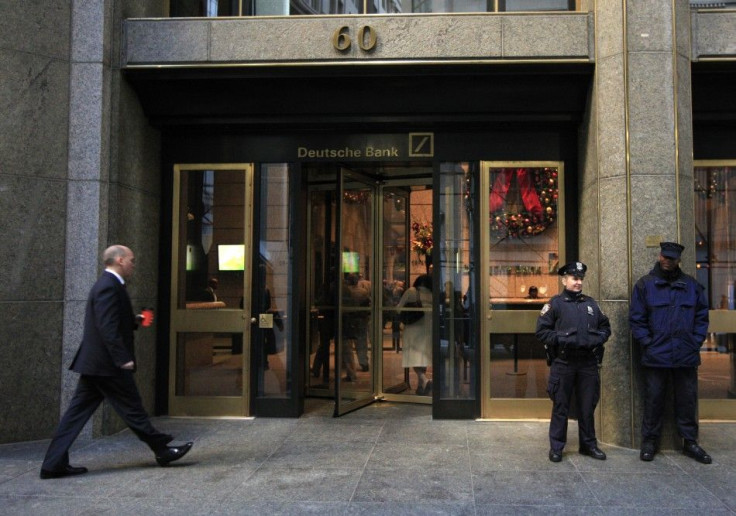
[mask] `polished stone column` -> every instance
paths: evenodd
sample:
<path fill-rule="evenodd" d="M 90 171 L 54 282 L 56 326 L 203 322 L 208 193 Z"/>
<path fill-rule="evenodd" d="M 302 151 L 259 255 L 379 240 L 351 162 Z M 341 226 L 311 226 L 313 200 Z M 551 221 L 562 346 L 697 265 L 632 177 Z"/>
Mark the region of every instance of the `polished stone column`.
<path fill-rule="evenodd" d="M 631 341 L 628 324 L 629 296 L 635 281 L 651 269 L 657 258 L 660 240 L 680 241 L 688 247 L 682 261 L 684 270 L 694 271 L 694 241 L 692 167 L 692 123 L 691 119 L 689 6 L 687 0 L 608 0 L 595 3 L 595 25 L 596 69 L 589 110 L 581 143 L 583 173 L 581 205 L 581 257 L 597 270 L 585 288 L 600 300 L 601 306 L 611 319 L 613 329 L 602 371 L 602 395 L 599 410 L 599 436 L 601 441 L 624 446 L 639 447 L 641 419 L 639 351 Z M 675 445 L 670 409 L 662 446 L 667 449 Z"/>

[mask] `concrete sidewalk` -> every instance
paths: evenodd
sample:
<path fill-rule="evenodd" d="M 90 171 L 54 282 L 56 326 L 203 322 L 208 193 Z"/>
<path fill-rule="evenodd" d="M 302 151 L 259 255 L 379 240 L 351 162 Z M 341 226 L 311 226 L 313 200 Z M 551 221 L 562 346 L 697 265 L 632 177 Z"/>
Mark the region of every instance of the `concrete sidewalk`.
<path fill-rule="evenodd" d="M 299 419 L 206 419 L 156 418 L 155 425 L 180 439 L 196 441 L 189 455 L 167 468 L 158 467 L 148 449 L 127 430 L 110 437 L 77 443 L 71 454 L 73 464 L 89 467 L 89 474 L 61 479 L 39 480 L 38 472 L 48 441 L 0 445 L 0 513 L 37 515 L 66 514 L 194 515 L 217 514 L 572 514 L 736 514 L 736 424 L 701 424 L 701 444 L 714 457 L 712 465 L 702 465 L 678 452 L 663 452 L 650 463 L 639 461 L 638 451 L 602 445 L 609 458 L 603 462 L 577 454 L 577 426 L 571 421 L 568 444 L 561 464 L 548 461 L 547 422 L 520 422 L 432 421 L 429 406 L 380 402 L 338 419 L 331 418 L 331 403 L 308 400 L 308 413 Z"/>

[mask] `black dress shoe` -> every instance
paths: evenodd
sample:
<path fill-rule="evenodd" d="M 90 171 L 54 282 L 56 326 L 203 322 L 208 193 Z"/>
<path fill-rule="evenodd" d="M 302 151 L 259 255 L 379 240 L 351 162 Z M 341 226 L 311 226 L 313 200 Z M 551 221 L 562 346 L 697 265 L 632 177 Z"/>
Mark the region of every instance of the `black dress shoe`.
<path fill-rule="evenodd" d="M 655 453 L 653 450 L 643 449 L 640 452 L 640 460 L 650 462 L 648 461 L 653 461 Z"/>
<path fill-rule="evenodd" d="M 598 460 L 606 460 L 606 454 L 596 446 L 591 447 L 583 447 L 579 449 L 579 454 L 586 455 Z"/>
<path fill-rule="evenodd" d="M 181 446 L 168 446 L 163 450 L 157 453 L 155 459 L 160 466 L 167 466 L 169 463 L 177 460 L 184 456 L 193 446 L 193 442 L 188 442 Z"/>
<path fill-rule="evenodd" d="M 62 478 L 62 477 L 78 475 L 83 474 L 88 472 L 88 469 L 85 467 L 75 467 L 68 464 L 66 467 L 60 470 L 49 470 L 41 469 L 40 474 L 40 479 Z"/>
<path fill-rule="evenodd" d="M 360 364 L 361 371 L 364 372 L 368 372 L 369 370 L 369 365 L 365 364 L 361 365 Z"/>
<path fill-rule="evenodd" d="M 712 464 L 712 459 L 705 451 L 705 450 L 698 445 L 697 442 L 691 441 L 686 441 L 683 449 L 683 453 L 701 463 L 706 464 Z"/>
<path fill-rule="evenodd" d="M 550 449 L 548 456 L 550 461 L 553 462 L 561 462 L 562 458 L 562 453 Z"/>

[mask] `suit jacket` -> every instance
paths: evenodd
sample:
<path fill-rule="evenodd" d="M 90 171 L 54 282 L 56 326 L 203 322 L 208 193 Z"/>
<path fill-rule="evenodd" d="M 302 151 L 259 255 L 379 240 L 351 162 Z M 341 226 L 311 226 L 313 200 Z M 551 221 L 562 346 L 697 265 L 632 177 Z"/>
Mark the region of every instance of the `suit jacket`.
<path fill-rule="evenodd" d="M 115 376 L 121 373 L 121 366 L 131 361 L 135 362 L 134 341 L 134 331 L 137 327 L 135 316 L 127 290 L 113 274 L 105 271 L 91 289 L 87 302 L 84 324 L 84 332 L 81 344 L 69 369 L 81 374 L 101 376 Z"/>

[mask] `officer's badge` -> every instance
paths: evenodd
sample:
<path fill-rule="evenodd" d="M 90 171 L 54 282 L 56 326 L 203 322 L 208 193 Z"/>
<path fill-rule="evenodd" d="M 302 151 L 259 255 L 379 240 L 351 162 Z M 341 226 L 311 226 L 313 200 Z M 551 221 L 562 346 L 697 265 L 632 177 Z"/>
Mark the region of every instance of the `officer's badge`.
<path fill-rule="evenodd" d="M 549 311 L 551 307 L 549 303 L 546 303 L 541 310 L 541 314 L 539 315 L 544 315 Z"/>
<path fill-rule="evenodd" d="M 587 307 L 588 315 L 592 316 L 594 315 L 594 311 L 591 305 Z"/>
<path fill-rule="evenodd" d="M 584 268 L 583 269 L 583 264 L 580 262 L 576 262 L 576 270 L 579 272 L 583 272 Z"/>

